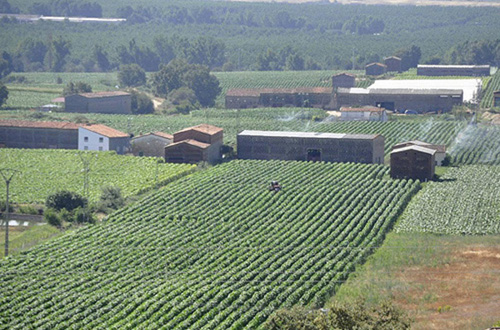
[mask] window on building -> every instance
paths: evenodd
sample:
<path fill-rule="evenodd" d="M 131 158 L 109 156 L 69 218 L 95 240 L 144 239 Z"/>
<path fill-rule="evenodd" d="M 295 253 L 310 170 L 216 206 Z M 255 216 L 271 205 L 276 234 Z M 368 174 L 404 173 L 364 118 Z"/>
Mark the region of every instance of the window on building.
<path fill-rule="evenodd" d="M 84 150 L 88 150 L 88 146 L 84 146 Z"/>
<path fill-rule="evenodd" d="M 99 148 L 99 151 L 102 151 L 103 149 L 103 147 L 101 145 Z"/>
<path fill-rule="evenodd" d="M 84 137 L 84 142 L 88 142 L 89 138 L 88 137 Z"/>
<path fill-rule="evenodd" d="M 103 143 L 104 141 L 103 137 L 99 137 L 99 143 Z"/>

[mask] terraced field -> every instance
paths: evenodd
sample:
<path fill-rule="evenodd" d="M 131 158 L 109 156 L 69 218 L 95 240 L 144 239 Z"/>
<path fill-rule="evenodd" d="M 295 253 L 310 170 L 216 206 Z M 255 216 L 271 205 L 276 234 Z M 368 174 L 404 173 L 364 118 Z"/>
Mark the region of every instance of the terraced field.
<path fill-rule="evenodd" d="M 68 327 L 83 329 L 173 329 L 237 329 L 259 327 L 275 309 L 300 303 L 321 306 L 337 287 L 380 243 L 419 186 L 417 182 L 388 179 L 386 167 L 377 165 L 341 164 L 271 161 L 233 161 L 181 179 L 144 199 L 115 213 L 103 224 L 84 228 L 71 235 L 56 239 L 15 257 L 0 261 L 2 282 L 0 289 L 0 327 L 12 329 L 63 329 Z M 279 180 L 284 189 L 278 193 L 267 191 L 269 180 Z"/>
<path fill-rule="evenodd" d="M 194 171 L 195 165 L 157 163 L 157 159 L 148 157 L 131 157 L 117 155 L 113 152 L 82 152 L 75 150 L 33 149 L 0 149 L 0 168 L 12 168 L 20 171 L 14 178 L 10 186 L 10 197 L 13 202 L 20 203 L 43 203 L 48 195 L 60 190 L 68 190 L 83 193 L 84 176 L 83 171 L 84 166 L 79 155 L 83 155 L 85 160 L 89 162 L 89 200 L 97 201 L 101 193 L 101 186 L 112 185 L 120 187 L 125 198 L 149 190 L 157 184 L 164 184 Z M 0 179 L 0 191 L 5 191 L 5 181 Z"/>

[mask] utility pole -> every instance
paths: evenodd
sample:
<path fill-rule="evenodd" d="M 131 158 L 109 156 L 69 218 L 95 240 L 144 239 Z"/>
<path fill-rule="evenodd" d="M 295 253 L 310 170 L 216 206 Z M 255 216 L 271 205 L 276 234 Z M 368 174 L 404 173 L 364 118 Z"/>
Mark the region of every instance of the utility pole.
<path fill-rule="evenodd" d="M 5 169 L 0 169 L 0 173 L 4 180 L 6 184 L 6 204 L 5 227 L 5 252 L 4 256 L 6 257 L 8 256 L 9 248 L 8 242 L 9 242 L 9 211 L 10 213 L 9 206 L 9 186 L 11 181 L 16 173 L 19 173 L 20 171 L 13 169 L 3 168 Z"/>

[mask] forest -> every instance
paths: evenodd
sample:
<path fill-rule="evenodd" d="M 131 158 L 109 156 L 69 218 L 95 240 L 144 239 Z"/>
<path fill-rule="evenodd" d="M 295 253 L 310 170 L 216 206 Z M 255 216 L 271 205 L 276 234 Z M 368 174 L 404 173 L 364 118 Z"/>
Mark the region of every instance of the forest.
<path fill-rule="evenodd" d="M 97 72 L 114 71 L 122 64 L 137 64 L 147 71 L 157 71 L 159 67 L 175 58 L 184 58 L 190 63 L 207 65 L 215 71 L 353 69 L 363 69 L 364 65 L 401 52 L 415 46 L 421 50 L 421 63 L 466 64 L 496 64 L 500 63 L 498 34 L 500 9 L 493 8 L 342 5 L 333 3 L 282 4 L 270 3 L 236 3 L 217 1 L 150 1 L 141 3 L 126 1 L 111 4 L 101 0 L 90 2 L 70 0 L 42 0 L 35 2 L 23 0 L 1 0 L 0 11 L 24 14 L 127 18 L 127 23 L 80 23 L 40 21 L 33 23 L 26 23 L 4 15 L 0 20 L 0 73 L 6 65 L 13 71 Z"/>

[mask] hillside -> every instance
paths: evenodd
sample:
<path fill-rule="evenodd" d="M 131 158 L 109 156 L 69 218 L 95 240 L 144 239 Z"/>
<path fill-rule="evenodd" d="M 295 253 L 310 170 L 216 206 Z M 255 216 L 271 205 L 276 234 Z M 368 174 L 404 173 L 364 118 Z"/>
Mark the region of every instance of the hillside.
<path fill-rule="evenodd" d="M 4 281 L 0 289 L 0 323 L 12 329 L 37 328 L 130 328 L 227 328 L 258 327 L 277 308 L 300 303 L 321 306 L 354 269 L 378 246 L 411 197 L 419 188 L 418 182 L 389 179 L 384 166 L 352 164 L 331 164 L 273 161 L 234 161 L 184 178 L 113 214 L 103 224 L 89 227 L 39 246 L 17 257 L 1 260 L 1 275 Z M 271 180 L 279 180 L 284 189 L 279 193 L 269 192 L 266 186 Z"/>

